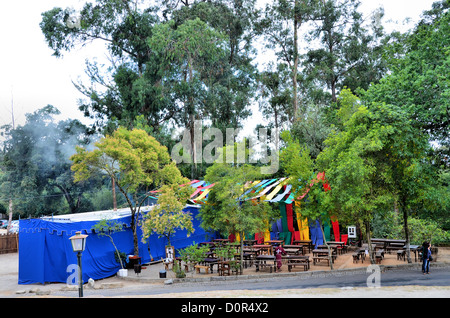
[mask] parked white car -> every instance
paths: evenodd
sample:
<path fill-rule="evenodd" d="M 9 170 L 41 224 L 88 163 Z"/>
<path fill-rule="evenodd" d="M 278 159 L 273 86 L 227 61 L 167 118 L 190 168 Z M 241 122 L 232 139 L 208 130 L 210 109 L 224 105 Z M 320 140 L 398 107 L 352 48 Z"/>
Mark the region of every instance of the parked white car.
<path fill-rule="evenodd" d="M 19 221 L 17 220 L 13 220 L 15 221 L 11 221 L 11 225 L 9 231 L 9 233 L 18 233 L 19 229 Z"/>

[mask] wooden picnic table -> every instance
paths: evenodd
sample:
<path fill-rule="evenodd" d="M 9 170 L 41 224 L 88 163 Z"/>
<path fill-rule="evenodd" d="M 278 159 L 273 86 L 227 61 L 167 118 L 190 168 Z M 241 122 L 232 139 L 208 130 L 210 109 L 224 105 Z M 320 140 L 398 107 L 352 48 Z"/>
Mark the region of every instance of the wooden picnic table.
<path fill-rule="evenodd" d="M 335 246 L 329 245 L 330 249 L 332 253 L 332 255 L 337 255 L 337 246 Z M 323 249 L 327 251 L 328 251 L 327 246 L 325 245 L 318 245 L 316 249 Z"/>
<path fill-rule="evenodd" d="M 199 246 L 208 245 L 210 248 L 215 246 L 215 243 L 211 241 L 207 241 L 209 242 L 201 242 L 200 241 Z"/>
<path fill-rule="evenodd" d="M 346 249 L 345 242 L 341 241 L 327 241 L 327 244 L 331 245 L 336 246 L 338 247 L 338 251 L 342 252 L 340 253 L 346 252 Z"/>
<path fill-rule="evenodd" d="M 329 265 L 329 260 L 328 249 L 315 249 L 312 251 L 313 255 L 313 263 L 314 265 L 321 260 L 327 260 L 327 261 Z M 331 260 L 333 263 L 335 258 L 332 254 Z"/>
<path fill-rule="evenodd" d="M 247 268 L 247 266 L 252 266 L 254 261 L 256 257 L 256 253 L 245 252 L 245 249 L 243 252 L 243 264 L 244 268 Z M 240 253 L 234 255 L 236 260 L 240 260 Z"/>
<path fill-rule="evenodd" d="M 244 242 L 244 245 L 251 246 L 255 245 L 256 243 L 257 245 L 257 240 L 255 239 L 251 240 L 246 240 L 242 241 Z"/>
<path fill-rule="evenodd" d="M 311 252 L 313 248 L 312 241 L 313 240 L 294 240 L 293 243 L 295 245 L 300 245 L 307 246 L 309 251 L 310 252 Z"/>
<path fill-rule="evenodd" d="M 218 243 L 223 243 L 221 244 L 225 243 L 227 243 L 231 240 L 228 239 L 225 239 L 221 238 L 222 239 L 214 239 L 213 242 Z"/>
<path fill-rule="evenodd" d="M 201 263 L 205 265 L 209 265 L 211 270 L 211 273 L 213 273 L 213 267 L 214 265 L 218 265 L 219 260 L 218 258 L 208 257 L 204 259 Z"/>
<path fill-rule="evenodd" d="M 384 244 L 383 247 L 387 251 L 391 248 L 389 247 L 397 244 L 406 244 L 406 240 L 391 239 L 373 238 L 371 240 L 372 243 L 380 243 Z"/>
<path fill-rule="evenodd" d="M 283 257 L 282 255 L 282 260 L 286 261 L 287 267 L 288 265 L 288 271 L 291 272 L 292 268 L 298 265 L 303 266 L 305 271 L 310 269 L 310 265 L 309 256 L 295 255 L 284 255 Z"/>
<path fill-rule="evenodd" d="M 258 255 L 255 260 L 256 271 L 259 271 L 261 267 L 262 268 L 269 267 L 270 272 L 275 271 L 276 269 L 276 260 L 275 256 L 271 255 Z"/>
<path fill-rule="evenodd" d="M 273 255 L 273 249 L 272 245 L 268 245 L 264 244 L 260 245 L 256 244 L 257 245 L 253 245 L 253 249 L 254 248 L 258 250 L 258 254 L 264 254 Z"/>
<path fill-rule="evenodd" d="M 410 245 L 410 251 L 414 252 L 415 258 L 415 262 L 419 261 L 418 260 L 418 254 L 420 246 L 418 245 Z M 405 246 L 404 244 L 403 249 L 406 250 L 406 245 Z"/>
<path fill-rule="evenodd" d="M 283 249 L 285 250 L 287 254 L 292 255 L 304 255 L 304 250 L 302 245 L 283 245 Z"/>
<path fill-rule="evenodd" d="M 276 245 L 282 244 L 285 242 L 282 240 L 269 240 L 264 242 L 265 244 Z"/>

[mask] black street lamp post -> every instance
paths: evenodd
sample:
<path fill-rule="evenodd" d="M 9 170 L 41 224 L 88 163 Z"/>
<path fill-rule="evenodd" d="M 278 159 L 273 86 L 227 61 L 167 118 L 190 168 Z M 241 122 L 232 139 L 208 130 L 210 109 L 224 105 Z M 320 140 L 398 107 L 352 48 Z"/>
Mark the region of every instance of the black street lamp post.
<path fill-rule="evenodd" d="M 83 291 L 82 272 L 82 268 L 81 255 L 85 248 L 87 235 L 81 234 L 81 232 L 76 232 L 76 235 L 73 236 L 69 238 L 71 240 L 73 251 L 77 253 L 78 271 L 78 281 L 79 297 L 83 297 Z"/>

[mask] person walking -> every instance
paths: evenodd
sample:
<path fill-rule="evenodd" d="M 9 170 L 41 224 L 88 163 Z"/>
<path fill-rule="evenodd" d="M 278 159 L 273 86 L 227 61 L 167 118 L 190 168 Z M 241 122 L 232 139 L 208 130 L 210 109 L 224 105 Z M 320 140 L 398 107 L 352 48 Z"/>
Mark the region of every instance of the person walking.
<path fill-rule="evenodd" d="M 282 255 L 286 255 L 286 252 L 280 243 L 276 248 L 275 251 L 276 260 L 277 264 L 277 270 L 280 271 L 281 271 L 282 261 Z"/>
<path fill-rule="evenodd" d="M 430 244 L 428 242 L 424 242 L 422 246 L 422 262 L 423 260 L 422 269 L 423 275 L 428 274 L 429 274 L 429 265 L 431 254 Z"/>

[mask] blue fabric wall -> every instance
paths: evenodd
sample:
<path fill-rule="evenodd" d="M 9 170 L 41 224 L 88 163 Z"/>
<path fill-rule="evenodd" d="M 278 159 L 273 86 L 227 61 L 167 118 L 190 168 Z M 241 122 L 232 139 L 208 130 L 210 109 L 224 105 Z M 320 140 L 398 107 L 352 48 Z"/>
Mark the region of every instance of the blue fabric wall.
<path fill-rule="evenodd" d="M 120 268 L 120 264 L 116 262 L 114 256 L 115 250 L 109 238 L 95 234 L 90 230 L 98 221 L 89 221 L 66 223 L 52 222 L 39 219 L 20 220 L 19 229 L 19 271 L 18 284 L 26 284 L 56 282 L 66 283 L 74 272 L 68 266 L 77 263 L 76 253 L 73 252 L 69 238 L 79 231 L 89 235 L 86 242 L 86 248 L 82 255 L 82 263 L 83 281 L 86 282 L 90 278 L 97 280 L 115 275 Z M 187 207 L 184 211 L 192 213 L 195 232 L 188 238 L 185 230 L 176 232 L 170 241 L 176 250 L 191 245 L 194 241 L 197 243 L 211 239 L 200 226 L 200 222 L 196 217 L 198 213 L 198 209 L 194 207 Z M 149 263 L 152 256 L 155 261 L 165 257 L 165 251 L 166 239 L 160 238 L 155 234 L 151 235 L 146 244 L 141 241 L 142 234 L 138 226 L 139 254 L 142 263 Z M 112 234 L 114 242 L 119 250 L 128 254 L 133 254 L 133 235 L 130 227 L 131 217 L 129 216 L 117 220 L 126 224 L 125 231 Z"/>

